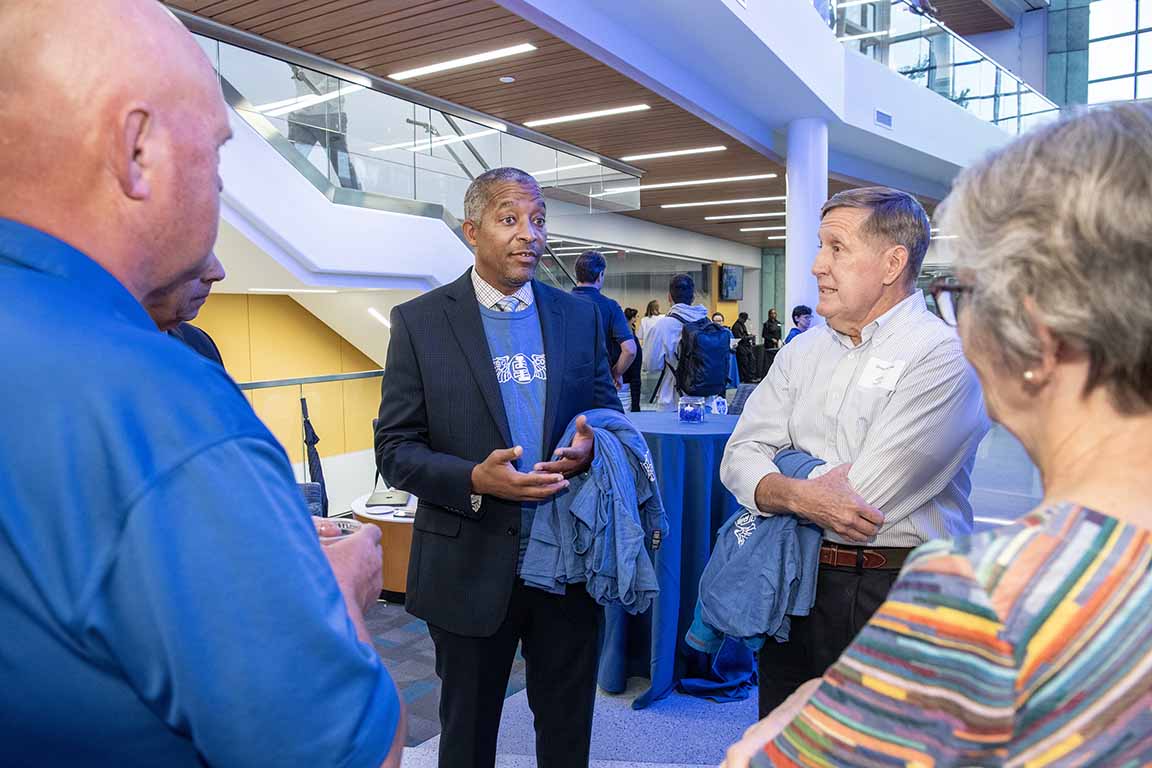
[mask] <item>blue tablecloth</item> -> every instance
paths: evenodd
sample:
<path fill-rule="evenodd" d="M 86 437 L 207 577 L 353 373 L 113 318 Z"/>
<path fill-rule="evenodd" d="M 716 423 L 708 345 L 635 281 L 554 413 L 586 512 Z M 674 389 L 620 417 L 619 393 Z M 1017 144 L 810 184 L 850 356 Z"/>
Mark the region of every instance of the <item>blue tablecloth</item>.
<path fill-rule="evenodd" d="M 710 415 L 703 424 L 682 424 L 675 413 L 645 412 L 628 414 L 648 442 L 669 523 L 669 534 L 663 541 L 655 559 L 661 592 L 651 610 L 641 616 L 630 616 L 617 606 L 606 609 L 605 634 L 599 676 L 599 687 L 612 694 L 624 691 L 629 677 L 650 677 L 651 687 L 634 701 L 633 708 L 641 709 L 671 693 L 685 673 L 692 652 L 682 640 L 691 623 L 698 594 L 699 581 L 709 557 L 720 525 L 738 509 L 737 501 L 720 483 L 719 470 L 724 448 L 739 417 Z M 752 659 L 750 651 L 734 663 L 738 670 L 726 673 L 751 675 Z"/>

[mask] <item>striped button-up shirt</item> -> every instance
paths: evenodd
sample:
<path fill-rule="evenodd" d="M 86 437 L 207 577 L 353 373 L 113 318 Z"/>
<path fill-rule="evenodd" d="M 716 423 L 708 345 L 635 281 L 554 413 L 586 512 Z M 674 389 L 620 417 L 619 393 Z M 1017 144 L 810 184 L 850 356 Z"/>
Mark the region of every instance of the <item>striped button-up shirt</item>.
<path fill-rule="evenodd" d="M 870 544 L 885 547 L 915 547 L 932 538 L 947 538 L 968 533 L 972 528 L 971 473 L 977 447 L 989 427 L 977 378 L 963 356 L 958 335 L 926 309 L 922 293 L 916 292 L 863 329 L 860 344 L 824 325 L 799 336 L 779 352 L 767 376 L 750 397 L 726 449 L 721 470 L 722 481 L 744 507 L 755 510 L 755 488 L 765 475 L 780 471 L 772 461 L 777 451 L 791 446 L 828 462 L 811 474 L 812 479 L 843 463 L 853 464 L 847 478 L 861 497 L 884 513 L 885 523 Z M 826 539 L 851 544 L 828 530 Z"/>
<path fill-rule="evenodd" d="M 478 303 L 486 308 L 502 311 L 500 302 L 506 298 L 505 294 L 481 278 L 473 267 L 471 277 Z M 519 303 L 512 311 L 525 309 L 534 303 L 534 293 L 531 282 L 527 282 L 510 297 L 518 299 Z"/>

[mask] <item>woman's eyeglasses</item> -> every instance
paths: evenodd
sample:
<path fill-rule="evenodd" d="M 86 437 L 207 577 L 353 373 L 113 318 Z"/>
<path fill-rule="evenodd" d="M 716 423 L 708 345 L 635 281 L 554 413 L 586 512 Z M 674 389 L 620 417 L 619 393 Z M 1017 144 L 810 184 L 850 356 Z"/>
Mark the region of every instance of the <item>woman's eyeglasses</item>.
<path fill-rule="evenodd" d="M 954 277 L 943 277 L 934 279 L 929 286 L 928 291 L 932 297 L 936 314 L 949 326 L 957 326 L 960 312 L 966 305 L 969 297 L 973 290 L 973 286 L 961 282 Z"/>

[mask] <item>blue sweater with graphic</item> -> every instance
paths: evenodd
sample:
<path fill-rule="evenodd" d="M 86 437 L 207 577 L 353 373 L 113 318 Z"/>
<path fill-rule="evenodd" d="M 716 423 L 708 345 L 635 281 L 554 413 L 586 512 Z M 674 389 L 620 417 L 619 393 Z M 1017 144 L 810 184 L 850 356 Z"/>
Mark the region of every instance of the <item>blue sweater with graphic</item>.
<path fill-rule="evenodd" d="M 479 307 L 513 442 L 524 449 L 516 467 L 521 471 L 530 472 L 536 463 L 546 459 L 543 430 L 547 382 L 547 365 L 538 313 L 535 304 L 517 312 L 505 312 Z M 517 573 L 521 570 L 536 508 L 536 503 L 526 503 L 522 505 Z"/>

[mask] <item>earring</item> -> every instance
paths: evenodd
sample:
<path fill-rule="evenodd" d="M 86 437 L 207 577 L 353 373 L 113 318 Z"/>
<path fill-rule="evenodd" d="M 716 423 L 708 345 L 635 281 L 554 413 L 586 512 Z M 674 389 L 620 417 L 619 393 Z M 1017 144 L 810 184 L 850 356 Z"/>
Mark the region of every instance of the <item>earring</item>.
<path fill-rule="evenodd" d="M 1035 374 L 1032 370 L 1028 370 L 1023 373 L 1024 380 L 1028 382 L 1032 382 L 1035 378 Z"/>

